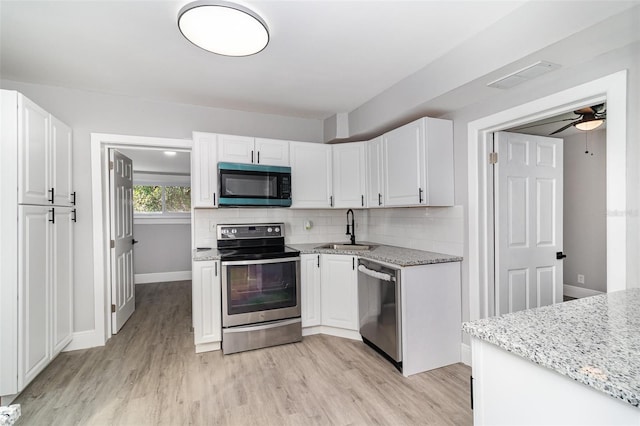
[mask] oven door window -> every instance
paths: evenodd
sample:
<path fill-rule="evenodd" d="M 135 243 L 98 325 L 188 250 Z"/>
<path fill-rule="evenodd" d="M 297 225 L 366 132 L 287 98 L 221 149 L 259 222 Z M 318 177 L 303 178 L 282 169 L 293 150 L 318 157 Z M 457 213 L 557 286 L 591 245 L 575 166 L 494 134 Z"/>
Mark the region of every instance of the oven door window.
<path fill-rule="evenodd" d="M 296 281 L 296 261 L 246 265 L 227 265 L 227 291 L 228 297 L 227 302 L 229 315 L 292 307 L 297 306 Z"/>
<path fill-rule="evenodd" d="M 278 198 L 278 175 L 245 171 L 226 170 L 220 172 L 220 179 L 221 197 L 232 198 L 256 198 L 263 199 Z"/>

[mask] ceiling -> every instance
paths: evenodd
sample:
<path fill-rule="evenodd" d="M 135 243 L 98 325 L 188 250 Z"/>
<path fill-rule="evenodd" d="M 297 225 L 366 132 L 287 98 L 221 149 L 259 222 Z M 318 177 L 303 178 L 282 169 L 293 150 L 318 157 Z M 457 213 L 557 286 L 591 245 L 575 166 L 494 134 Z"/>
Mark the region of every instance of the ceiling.
<path fill-rule="evenodd" d="M 478 34 L 523 5 L 526 1 L 258 1 L 238 1 L 262 15 L 271 31 L 270 43 L 264 51 L 254 56 L 239 58 L 224 57 L 201 50 L 183 38 L 176 25 L 177 13 L 188 1 L 2 1 L 0 5 L 0 73 L 4 79 L 179 103 L 319 119 L 323 119 L 339 112 L 349 112 Z"/>
<path fill-rule="evenodd" d="M 191 170 L 190 157 L 190 153 L 182 151 L 173 151 L 177 153 L 173 156 L 166 156 L 164 150 L 148 149 L 128 149 L 118 148 L 118 151 L 130 158 L 133 162 L 133 167 L 135 172 L 160 173 L 174 175 L 190 175 Z"/>

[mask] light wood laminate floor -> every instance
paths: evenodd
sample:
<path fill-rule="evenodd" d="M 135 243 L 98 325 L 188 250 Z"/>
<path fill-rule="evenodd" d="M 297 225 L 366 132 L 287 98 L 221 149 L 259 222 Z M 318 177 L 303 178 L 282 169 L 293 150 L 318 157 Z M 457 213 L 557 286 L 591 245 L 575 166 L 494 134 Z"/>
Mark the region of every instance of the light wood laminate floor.
<path fill-rule="evenodd" d="M 306 337 L 299 343 L 224 356 L 219 351 L 195 354 L 191 326 L 191 282 L 184 282 L 136 285 L 136 311 L 118 335 L 110 339 L 105 347 L 63 353 L 14 401 L 23 407 L 19 425 L 144 425 L 223 424 L 227 425 L 386 424 L 391 425 L 472 424 L 472 413 L 469 407 L 469 367 L 459 364 L 404 378 L 387 362 L 361 342 L 322 335 Z"/>

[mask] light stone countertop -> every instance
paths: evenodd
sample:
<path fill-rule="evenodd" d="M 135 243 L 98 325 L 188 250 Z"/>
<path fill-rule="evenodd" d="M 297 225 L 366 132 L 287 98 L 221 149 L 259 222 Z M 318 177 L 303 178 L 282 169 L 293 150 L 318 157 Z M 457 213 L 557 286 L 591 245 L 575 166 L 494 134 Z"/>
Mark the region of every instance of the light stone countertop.
<path fill-rule="evenodd" d="M 472 336 L 484 340 L 512 353 L 585 384 L 636 407 L 640 407 L 640 288 L 605 294 L 470 322 L 463 323 L 463 330 Z"/>
<path fill-rule="evenodd" d="M 320 243 L 296 244 L 289 244 L 289 246 L 298 250 L 303 254 L 338 254 L 355 255 L 361 258 L 371 260 L 384 262 L 402 267 L 462 261 L 462 257 L 420 250 L 385 245 L 369 242 L 358 242 L 358 244 L 364 244 L 378 246 L 370 250 L 347 250 L 321 249 L 315 248 L 324 244 Z"/>
<path fill-rule="evenodd" d="M 356 255 L 364 259 L 375 260 L 384 262 L 402 267 L 441 263 L 462 261 L 462 257 L 413 249 L 378 244 L 365 242 L 359 242 L 359 244 L 364 244 L 377 245 L 374 249 L 365 251 L 361 250 L 349 250 L 321 249 L 315 248 L 325 243 L 288 244 L 286 245 L 299 251 L 303 254 L 335 254 Z M 193 261 L 219 260 L 220 256 L 216 247 L 208 250 L 193 250 Z"/>

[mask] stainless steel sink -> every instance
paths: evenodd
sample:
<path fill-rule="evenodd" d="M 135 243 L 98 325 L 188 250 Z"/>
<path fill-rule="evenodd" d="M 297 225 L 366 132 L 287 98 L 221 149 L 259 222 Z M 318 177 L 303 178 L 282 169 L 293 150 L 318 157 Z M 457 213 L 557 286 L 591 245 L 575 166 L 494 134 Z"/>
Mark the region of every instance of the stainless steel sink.
<path fill-rule="evenodd" d="M 345 243 L 331 243 L 315 247 L 317 249 L 345 250 L 364 251 L 371 250 L 377 247 L 376 245 L 353 244 Z"/>

